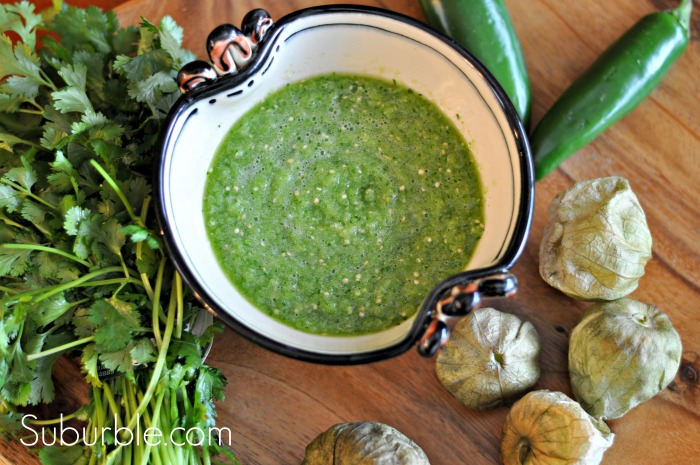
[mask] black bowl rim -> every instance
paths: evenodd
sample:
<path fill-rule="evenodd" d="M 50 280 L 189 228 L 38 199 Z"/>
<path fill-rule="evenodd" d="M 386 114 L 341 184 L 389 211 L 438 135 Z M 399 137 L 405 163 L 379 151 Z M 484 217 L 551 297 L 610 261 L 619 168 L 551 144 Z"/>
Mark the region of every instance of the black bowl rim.
<path fill-rule="evenodd" d="M 223 76 L 211 84 L 197 88 L 179 98 L 168 113 L 159 139 L 154 172 L 154 195 L 156 215 L 164 241 L 165 249 L 185 282 L 201 301 L 229 326 L 247 339 L 269 350 L 298 360 L 331 365 L 348 365 L 381 361 L 403 354 L 418 342 L 425 332 L 430 320 L 433 309 L 439 297 L 453 286 L 482 277 L 506 272 L 512 268 L 524 250 L 530 230 L 534 209 L 535 184 L 533 163 L 526 130 L 510 100 L 496 79 L 480 61 L 458 43 L 415 18 L 396 12 L 377 7 L 357 5 L 336 4 L 301 9 L 286 15 L 276 22 L 261 43 L 256 59 L 238 74 Z M 213 301 L 202 288 L 184 263 L 182 255 L 173 241 L 164 206 L 164 194 L 161 179 L 161 169 L 165 152 L 172 135 L 173 123 L 194 103 L 242 82 L 259 72 L 271 50 L 272 39 L 278 35 L 294 20 L 314 15 L 321 15 L 329 13 L 357 13 L 383 16 L 401 22 L 430 34 L 448 44 L 458 52 L 480 72 L 494 92 L 513 132 L 520 157 L 521 186 L 518 216 L 510 243 L 498 263 L 488 267 L 458 273 L 446 279 L 433 288 L 420 307 L 410 331 L 397 343 L 375 350 L 352 354 L 338 354 L 314 352 L 287 345 L 256 332 L 208 302 Z"/>

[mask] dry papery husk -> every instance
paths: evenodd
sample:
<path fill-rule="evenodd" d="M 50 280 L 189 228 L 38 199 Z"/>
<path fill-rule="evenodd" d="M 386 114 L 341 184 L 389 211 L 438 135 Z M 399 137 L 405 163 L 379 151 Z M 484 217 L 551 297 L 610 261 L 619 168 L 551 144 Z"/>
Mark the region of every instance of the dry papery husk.
<path fill-rule="evenodd" d="M 501 445 L 501 452 L 504 465 L 596 465 L 600 463 L 606 450 L 612 445 L 614 435 L 602 420 L 596 420 L 583 410 L 579 404 L 561 392 L 539 390 L 528 393 L 513 405 L 506 418 Z"/>
<path fill-rule="evenodd" d="M 482 410 L 493 408 L 526 391 L 536 383 L 540 376 L 540 369 L 538 361 L 540 353 L 540 340 L 537 332 L 532 324 L 522 320 L 515 315 L 499 311 L 493 308 L 484 308 L 474 311 L 456 323 L 449 340 L 436 358 L 436 373 L 443 386 L 467 407 Z"/>
<path fill-rule="evenodd" d="M 361 422 L 340 423 L 333 426 L 318 436 L 307 446 L 303 465 L 429 465 L 428 458 L 420 447 L 412 440 L 396 429 L 388 425 L 373 421 L 359 421 Z"/>
<path fill-rule="evenodd" d="M 601 302 L 591 305 L 571 333 L 568 358 L 571 384 L 574 395 L 585 410 L 593 416 L 608 419 L 618 418 L 639 404 L 652 398 L 668 386 L 679 369 L 682 352 L 681 338 L 666 315 L 657 307 L 632 299 L 625 298 L 610 302 Z"/>
<path fill-rule="evenodd" d="M 652 255 L 652 240 L 644 212 L 628 181 L 621 177 L 608 177 L 578 182 L 556 196 L 549 205 L 547 225 L 544 230 L 539 253 L 539 268 L 541 276 L 547 283 L 573 298 L 585 300 L 613 300 L 626 296 L 636 288 L 648 261 Z"/>

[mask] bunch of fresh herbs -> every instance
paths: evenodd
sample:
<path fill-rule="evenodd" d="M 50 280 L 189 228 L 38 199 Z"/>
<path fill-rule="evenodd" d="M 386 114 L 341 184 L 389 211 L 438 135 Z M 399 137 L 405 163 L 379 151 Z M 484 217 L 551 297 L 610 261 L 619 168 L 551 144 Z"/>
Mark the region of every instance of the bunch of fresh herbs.
<path fill-rule="evenodd" d="M 237 463 L 229 449 L 220 445 L 216 436 L 214 400 L 222 399 L 226 381 L 220 371 L 202 363 L 203 353 L 220 326 L 214 325 L 199 336 L 189 330 L 200 309 L 173 267 L 162 246 L 152 212 L 150 179 L 155 147 L 164 117 L 180 93 L 174 78 L 178 68 L 195 57 L 181 48 L 182 30 L 170 17 L 155 25 L 143 19 L 140 27 L 120 27 L 115 14 L 94 8 L 80 9 L 58 4 L 39 15 L 32 4 L 25 2 L 0 7 L 0 245 L 0 428 L 6 438 L 22 436 L 29 426 L 51 430 L 57 421 L 82 420 L 85 434 L 74 446 L 60 443 L 37 450 L 44 464 L 100 463 L 175 464 L 216 463 L 211 457 L 220 453 Z M 91 393 L 88 405 L 60 419 L 37 419 L 25 423 L 24 408 L 54 400 L 52 369 L 62 355 L 79 360 Z M 152 435 L 148 441 L 128 435 L 150 429 Z M 184 446 L 173 448 L 168 439 Z"/>

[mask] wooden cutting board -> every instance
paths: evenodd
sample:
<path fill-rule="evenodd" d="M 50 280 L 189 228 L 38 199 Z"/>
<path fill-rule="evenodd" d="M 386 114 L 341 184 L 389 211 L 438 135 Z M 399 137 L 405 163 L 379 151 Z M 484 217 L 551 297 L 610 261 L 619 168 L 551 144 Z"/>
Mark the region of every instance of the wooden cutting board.
<path fill-rule="evenodd" d="M 646 212 L 654 243 L 654 255 L 638 288 L 630 297 L 662 307 L 682 336 L 684 351 L 681 369 L 668 390 L 609 424 L 616 436 L 613 447 L 605 454 L 603 465 L 700 464 L 700 266 L 700 81 L 699 10 L 693 13 L 693 42 L 660 87 L 639 108 L 536 185 L 535 217 L 528 246 L 513 271 L 521 281 L 518 295 L 494 305 L 532 322 L 542 338 L 542 376 L 535 388 L 555 390 L 571 395 L 566 363 L 568 336 L 588 304 L 573 301 L 547 286 L 539 277 L 537 253 L 548 205 L 554 195 L 577 180 L 614 175 L 627 177 Z M 219 426 L 233 429 L 232 444 L 242 464 L 273 465 L 300 464 L 307 442 L 336 422 L 374 420 L 390 424 L 412 438 L 425 450 L 433 465 L 487 465 L 499 463 L 500 436 L 508 406 L 481 413 L 464 408 L 442 388 L 434 373 L 434 360 L 420 358 L 414 351 L 386 362 L 350 367 L 321 366 L 292 360 L 269 352 L 228 331 L 216 340 L 208 361 L 223 370 L 229 381 L 226 400 L 218 405 Z M 543 0 L 511 1 L 506 1 L 523 46 L 533 89 L 533 123 L 537 122 L 565 87 L 613 41 L 643 15 L 677 3 L 663 0 L 592 0 L 585 2 Z M 122 22 L 136 24 L 142 15 L 154 22 L 167 13 L 185 29 L 185 46 L 204 58 L 204 40 L 211 29 L 224 22 L 239 24 L 246 11 L 263 6 L 276 18 L 297 9 L 331 2 L 307 0 L 261 1 L 241 0 L 133 0 L 117 7 Z M 417 0 L 366 0 L 359 3 L 383 7 L 422 19 Z M 35 462 L 16 444 L 0 443 L 0 462 L 27 464 Z M 60 374 L 64 396 L 81 396 L 80 378 Z M 63 363 L 68 373 L 75 368 Z"/>

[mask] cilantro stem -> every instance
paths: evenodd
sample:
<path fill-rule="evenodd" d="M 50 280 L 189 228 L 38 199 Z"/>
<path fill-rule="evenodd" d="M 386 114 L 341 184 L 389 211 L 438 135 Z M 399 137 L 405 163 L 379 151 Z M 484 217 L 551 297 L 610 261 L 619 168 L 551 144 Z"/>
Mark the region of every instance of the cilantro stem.
<path fill-rule="evenodd" d="M 53 287 L 48 291 L 40 295 L 35 301 L 37 302 L 69 289 L 76 287 L 93 279 L 94 278 L 107 274 L 115 272 L 121 272 L 122 268 L 119 266 L 114 266 L 108 267 L 84 275 L 74 281 Z M 95 283 L 91 283 L 93 286 Z M 39 291 L 45 290 L 43 289 Z"/>
<path fill-rule="evenodd" d="M 62 416 L 61 417 L 47 420 L 28 420 L 29 424 L 40 426 L 47 426 L 61 423 L 63 421 L 68 421 L 73 419 L 77 417 L 80 413 L 82 409 L 79 409 L 71 414 Z"/>
<path fill-rule="evenodd" d="M 133 448 L 131 444 L 128 445 L 130 446 L 123 449 L 121 450 L 125 451 L 123 453 L 122 463 L 127 464 L 131 464 L 132 462 L 132 454 Z"/>
<path fill-rule="evenodd" d="M 153 290 L 151 286 L 150 281 L 146 273 L 141 273 L 140 275 L 147 295 L 153 302 Z M 146 196 L 143 201 L 141 211 L 140 218 L 143 224 L 145 224 L 150 203 L 151 198 L 150 196 Z M 139 260 L 142 258 L 142 254 L 144 241 L 141 241 L 136 244 L 136 259 Z"/>
<path fill-rule="evenodd" d="M 183 328 L 183 318 L 184 308 L 183 292 L 182 279 L 179 273 L 175 271 L 175 281 L 174 285 L 175 289 L 177 306 L 177 314 L 175 336 L 178 340 L 181 336 Z"/>
<path fill-rule="evenodd" d="M 153 412 L 153 417 L 150 416 L 147 411 L 144 414 L 145 423 L 148 428 L 158 428 L 158 418 L 163 399 L 164 389 L 157 397 L 155 406 Z M 134 462 L 138 465 L 147 465 L 151 454 L 151 450 L 153 446 L 151 442 L 146 442 L 143 450 L 141 453 L 141 459 Z M 137 395 L 139 402 L 143 402 L 143 393 L 139 391 Z M 154 454 L 154 456 L 158 454 Z"/>
<path fill-rule="evenodd" d="M 94 399 L 95 411 L 96 427 L 95 434 L 98 435 L 97 431 L 103 431 L 105 419 L 105 412 L 107 404 L 107 400 L 102 397 L 100 388 L 93 387 L 93 395 Z M 94 458 L 102 454 L 103 455 L 106 449 L 106 445 L 102 442 L 99 447 L 99 452 L 92 454 Z M 97 438 L 96 441 L 97 444 Z"/>
<path fill-rule="evenodd" d="M 19 109 L 18 112 L 30 114 L 41 115 L 43 115 L 43 111 L 39 110 Z M 37 147 L 39 147 L 39 145 L 34 143 L 31 144 Z"/>
<path fill-rule="evenodd" d="M 33 106 L 37 110 L 36 114 L 43 115 L 44 111 L 44 108 L 40 105 L 33 99 L 25 99 L 25 102 Z"/>
<path fill-rule="evenodd" d="M 22 230 L 26 230 L 29 229 L 25 226 L 10 219 L 4 215 L 5 214 L 0 213 L 0 220 L 4 221 L 7 225 L 15 227 Z"/>
<path fill-rule="evenodd" d="M 129 382 L 124 378 L 122 378 L 122 388 L 124 395 L 125 405 L 129 406 L 128 413 L 130 421 L 132 416 L 136 416 L 136 412 L 138 404 L 134 390 L 133 383 Z"/>
<path fill-rule="evenodd" d="M 116 420 L 118 428 L 121 428 L 122 426 L 121 416 L 119 407 L 117 405 L 110 387 L 109 388 L 109 383 L 103 383 L 103 388 L 104 396 L 109 406 L 112 410 Z"/>
<path fill-rule="evenodd" d="M 74 255 L 58 249 L 51 247 L 44 246 L 33 244 L 24 244 L 8 243 L 6 244 L 2 244 L 2 247 L 9 249 L 14 249 L 33 250 L 46 252 L 56 254 L 74 261 L 80 264 L 89 268 L 92 267 L 92 264 L 86 261 L 81 259 Z"/>
<path fill-rule="evenodd" d="M 203 460 L 203 464 L 206 465 L 211 465 L 211 459 L 208 444 L 207 446 L 206 444 L 202 446 Z"/>
<path fill-rule="evenodd" d="M 24 187 L 5 178 L 1 178 L 0 183 L 8 185 L 19 191 L 25 195 L 46 206 L 50 208 L 55 211 L 59 210 L 57 207 L 44 199 L 36 195 L 29 190 Z M 37 145 L 31 143 L 29 145 Z M 40 148 L 40 146 L 36 146 Z"/>
<path fill-rule="evenodd" d="M 117 184 L 98 162 L 94 160 L 90 160 L 90 164 L 95 168 L 115 192 L 118 195 L 131 219 L 134 223 L 142 227 L 146 227 L 142 223 L 140 217 L 135 214 L 133 208 L 131 204 Z"/>
<path fill-rule="evenodd" d="M 42 69 L 39 69 L 40 78 L 43 83 L 53 91 L 57 91 L 58 89 L 53 83 L 51 80 Z"/>
<path fill-rule="evenodd" d="M 93 341 L 96 338 L 93 336 L 89 336 L 84 338 L 68 343 L 40 352 L 32 354 L 28 354 L 25 359 L 29 362 L 47 356 L 66 351 L 70 349 Z"/>
<path fill-rule="evenodd" d="M 156 344 L 160 351 L 162 344 L 162 339 L 160 331 L 160 322 L 159 318 L 160 304 L 160 297 L 163 281 L 163 275 L 166 262 L 165 257 L 162 257 L 159 264 L 152 303 L 152 322 L 154 337 L 156 340 Z"/>
<path fill-rule="evenodd" d="M 133 284 L 138 286 L 142 286 L 141 281 L 137 279 L 129 277 L 130 278 L 115 278 L 97 281 L 92 281 L 87 283 L 83 283 L 74 287 L 100 286 L 103 286 L 115 284 L 120 284 L 122 288 L 125 284 Z"/>
<path fill-rule="evenodd" d="M 159 348 L 159 352 L 153 372 L 143 399 L 140 403 L 135 414 L 142 414 L 146 409 L 160 381 L 160 376 L 165 365 L 167 354 L 173 331 L 176 310 L 176 306 L 174 300 L 174 294 L 172 294 L 170 303 L 168 307 L 167 321 L 161 347 Z M 137 416 L 133 416 L 127 427 L 133 430 Z"/>

